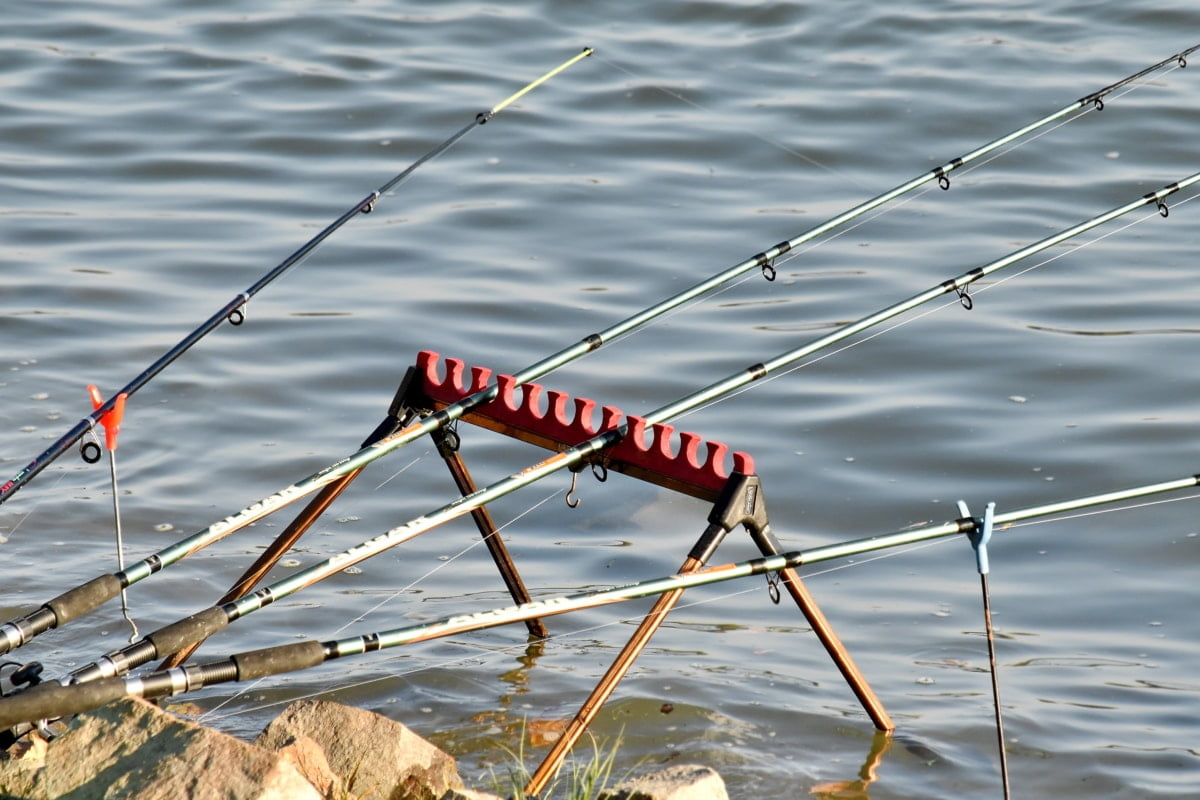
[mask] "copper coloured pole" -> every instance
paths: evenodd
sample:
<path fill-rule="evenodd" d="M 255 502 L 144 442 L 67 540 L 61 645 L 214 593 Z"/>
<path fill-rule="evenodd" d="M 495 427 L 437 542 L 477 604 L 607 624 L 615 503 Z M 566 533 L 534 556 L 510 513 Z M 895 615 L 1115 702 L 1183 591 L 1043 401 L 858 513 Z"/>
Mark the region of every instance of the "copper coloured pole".
<path fill-rule="evenodd" d="M 360 467 L 324 487 L 321 491 L 243 574 L 217 602 L 218 606 L 241 598 L 254 588 L 343 491 L 362 471 Z M 185 662 L 203 643 L 201 639 L 170 655 L 159 665 L 158 670 L 173 668 Z"/>
<path fill-rule="evenodd" d="M 782 582 L 801 610 L 818 638 L 824 646 L 877 729 L 888 733 L 895 729 L 895 725 L 822 612 L 794 569 L 789 567 L 780 571 Z"/>
<path fill-rule="evenodd" d="M 500 535 L 490 512 L 485 505 L 472 510 L 471 515 L 490 553 L 513 600 L 519 604 L 529 603 L 532 599 Z M 440 454 L 447 465 L 457 487 L 464 496 L 477 492 L 477 487 L 457 449 L 457 436 L 452 437 L 447 435 L 446 429 L 442 428 L 434 432 L 434 439 Z M 533 618 L 526 621 L 527 630 L 533 636 L 543 639 L 550 635 L 541 619 Z"/>
<path fill-rule="evenodd" d="M 560 736 L 530 779 L 524 790 L 526 795 L 537 796 L 560 768 L 566 755 L 593 720 L 607 700 L 681 597 L 684 590 L 680 588 L 663 593 L 642 621 L 633 635 L 567 727 Z M 681 575 L 692 573 L 702 567 L 704 562 L 690 555 L 677 572 Z"/>
<path fill-rule="evenodd" d="M 813 631 L 821 642 L 878 730 L 888 732 L 895 730 L 895 725 L 810 593 L 794 567 L 785 567 L 779 571 L 783 584 L 808 621 Z M 781 553 L 779 542 L 765 525 L 761 530 L 751 532 L 751 536 L 764 556 L 773 556 Z"/>

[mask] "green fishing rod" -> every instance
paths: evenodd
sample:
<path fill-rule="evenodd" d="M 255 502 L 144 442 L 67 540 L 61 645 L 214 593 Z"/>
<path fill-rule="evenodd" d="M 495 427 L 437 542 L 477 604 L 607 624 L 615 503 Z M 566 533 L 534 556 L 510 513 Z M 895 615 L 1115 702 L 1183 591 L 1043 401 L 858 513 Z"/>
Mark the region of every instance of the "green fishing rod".
<path fill-rule="evenodd" d="M 131 396 L 158 374 L 226 320 L 239 326 L 245 319 L 245 307 L 250 299 L 308 255 L 322 242 L 356 216 L 372 211 L 379 199 L 397 186 L 422 165 L 445 152 L 472 130 L 486 123 L 518 99 L 593 52 L 591 48 L 585 48 L 582 52 L 528 84 L 489 110 L 477 114 L 472 120 L 374 191 L 364 197 L 244 291 L 234 297 L 126 385 L 116 392 L 4 483 L 0 485 L 0 505 L 8 499 L 100 422 L 101 418 L 114 408 L 120 395 Z"/>
<path fill-rule="evenodd" d="M 80 682 L 117 675 L 213 635 L 235 621 L 378 554 L 555 473 L 582 463 L 622 441 L 629 428 L 629 422 L 612 420 L 615 426 L 580 444 L 560 452 L 511 475 L 309 567 L 233 601 L 217 605 L 155 631 L 137 643 L 107 654 L 70 675 Z M 948 294 L 957 293 L 966 305 L 968 286 L 993 273 L 1147 205 L 1156 205 L 1162 213 L 1167 209 L 1165 198 L 1200 181 L 1200 172 L 1050 236 L 981 267 L 973 268 L 911 297 L 862 318 L 766 362 L 757 363 L 643 416 L 646 425 L 663 423 L 687 411 L 712 402 L 852 336 Z"/>
<path fill-rule="evenodd" d="M 414 423 L 381 437 L 373 437 L 358 451 L 281 490 L 274 493 L 116 573 L 101 576 L 52 599 L 34 611 L 0 625 L 0 654 L 16 649 L 47 630 L 54 629 L 92 611 L 118 595 L 120 591 L 296 501 L 357 473 L 375 460 L 445 426 L 498 396 L 498 386 L 494 384 Z M 1047 115 L 900 184 L 796 236 L 716 274 L 690 288 L 642 310 L 600 332 L 595 333 L 513 374 L 517 385 L 529 382 L 581 357 L 680 306 L 756 268 L 769 277 L 774 274 L 773 262 L 780 256 L 935 180 L 947 189 L 952 172 L 1061 119 L 1101 104 L 1104 97 L 1154 72 L 1173 65 L 1185 66 L 1187 55 L 1200 48 L 1199 44 L 1083 97 Z"/>
<path fill-rule="evenodd" d="M 0 730 L 30 722 L 84 712 L 125 696 L 155 698 L 187 692 L 222 683 L 254 680 L 312 667 L 332 660 L 522 622 L 745 577 L 767 574 L 924 542 L 955 535 L 981 533 L 984 518 L 962 517 L 951 521 L 744 561 L 702 568 L 694 572 L 651 579 L 610 589 L 541 599 L 524 604 L 447 617 L 439 620 L 328 641 L 308 640 L 245 652 L 201 664 L 163 670 L 136 677 L 108 677 L 84 683 L 45 682 L 0 700 Z M 1018 522 L 1199 487 L 1200 474 L 1187 477 L 994 514 L 991 520 L 994 532 L 1011 529 Z"/>

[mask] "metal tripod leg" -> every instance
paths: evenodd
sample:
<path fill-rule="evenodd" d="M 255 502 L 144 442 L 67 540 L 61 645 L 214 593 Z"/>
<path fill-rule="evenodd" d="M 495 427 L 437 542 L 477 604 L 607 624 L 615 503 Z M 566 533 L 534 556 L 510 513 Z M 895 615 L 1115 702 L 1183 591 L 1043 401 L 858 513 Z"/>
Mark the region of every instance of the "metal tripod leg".
<path fill-rule="evenodd" d="M 794 568 L 787 568 L 780 571 L 783 583 L 876 727 L 882 731 L 894 730 L 895 725 L 866 681 Z M 771 556 L 782 552 L 778 541 L 771 532 L 761 495 L 761 482 L 757 476 L 737 474 L 731 476 L 722 496 L 743 497 L 744 508 L 735 508 L 728 502 L 722 504 L 719 499 L 714 514 L 724 507 L 746 527 L 756 545 L 764 555 Z"/>
<path fill-rule="evenodd" d="M 360 467 L 325 486 L 240 577 L 214 605 L 220 605 L 240 599 L 250 592 L 336 499 L 363 471 Z M 378 441 L 408 423 L 415 415 L 405 402 L 411 379 L 411 368 L 396 393 L 384 419 L 362 443 L 360 449 Z M 161 670 L 176 667 L 185 661 L 203 644 L 203 639 L 166 657 L 157 669 Z"/>
<path fill-rule="evenodd" d="M 593 720 L 599 710 L 678 601 L 684 590 L 679 589 L 663 594 L 640 624 L 636 631 L 530 779 L 525 789 L 526 794 L 536 796 L 559 769 L 567 753 Z M 779 552 L 778 543 L 770 532 L 758 477 L 734 474 L 718 498 L 708 519 L 710 524 L 680 569 L 679 574 L 692 572 L 702 567 L 729 531 L 740 524 L 747 528 L 759 549 L 768 556 Z M 893 731 L 894 725 L 794 570 L 783 571 L 785 584 L 876 726 L 883 731 Z"/>
<path fill-rule="evenodd" d="M 794 568 L 787 568 L 780 571 L 783 584 L 802 612 L 877 729 L 884 731 L 893 731 L 895 725 L 872 690 L 828 621 L 805 586 Z M 752 538 L 764 555 L 771 556 L 782 552 L 778 541 L 771 532 L 765 514 L 746 525 Z M 758 482 L 757 476 L 735 476 L 731 477 L 731 482 L 738 480 Z"/>
<path fill-rule="evenodd" d="M 536 796 L 559 769 L 566 755 L 593 720 L 607 700 L 683 594 L 683 588 L 662 593 L 623 649 L 534 773 L 524 790 L 526 795 Z M 689 556 L 678 571 L 679 575 L 694 572 L 705 564 L 704 560 Z M 726 532 L 715 526 L 710 526 L 701 539 L 701 544 L 711 537 L 714 527 L 717 532 L 717 542 Z"/>
<path fill-rule="evenodd" d="M 630 639 L 530 779 L 525 789 L 526 794 L 536 796 L 560 768 L 566 755 L 593 720 L 607 700 L 681 597 L 684 589 L 677 589 L 662 594 L 642 621 Z M 739 524 L 754 525 L 757 517 L 765 518 L 757 483 L 734 482 L 735 475 L 718 498 L 709 519 L 710 523 L 677 573 L 688 574 L 703 567 L 729 531 Z"/>
<path fill-rule="evenodd" d="M 503 541 L 489 512 L 484 505 L 472 510 L 471 515 L 514 601 L 519 604 L 530 602 L 531 598 Z M 432 435 L 439 452 L 446 464 L 459 491 L 464 495 L 472 494 L 477 488 L 458 452 L 457 436 L 440 427 Z M 525 622 L 530 635 L 540 638 L 545 638 L 550 635 L 541 619 L 532 619 Z"/>

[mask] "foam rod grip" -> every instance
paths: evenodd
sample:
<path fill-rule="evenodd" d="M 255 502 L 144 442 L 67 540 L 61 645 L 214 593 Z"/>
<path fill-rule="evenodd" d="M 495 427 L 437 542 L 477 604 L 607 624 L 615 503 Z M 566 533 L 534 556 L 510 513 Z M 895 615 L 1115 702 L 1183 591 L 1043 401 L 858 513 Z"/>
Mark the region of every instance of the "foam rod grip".
<path fill-rule="evenodd" d="M 245 681 L 302 669 L 318 665 L 326 660 L 325 650 L 322 644 L 314 639 L 306 641 L 294 643 L 242 653 L 231 657 L 238 669 L 238 680 Z"/>
<path fill-rule="evenodd" d="M 121 588 L 120 581 L 113 575 L 109 574 L 97 578 L 64 593 L 45 604 L 56 616 L 56 625 L 60 625 L 93 611 L 104 603 L 120 594 Z"/>
<path fill-rule="evenodd" d="M 40 684 L 17 694 L 0 698 L 0 730 L 6 730 L 20 723 L 72 715 L 93 709 L 125 696 L 127 691 L 124 679 L 115 677 L 67 686 L 54 682 Z"/>
<path fill-rule="evenodd" d="M 166 626 L 147 636 L 146 640 L 153 644 L 156 652 L 154 657 L 173 653 L 194 643 L 202 641 L 227 627 L 229 623 L 228 614 L 220 607 L 213 607 Z"/>

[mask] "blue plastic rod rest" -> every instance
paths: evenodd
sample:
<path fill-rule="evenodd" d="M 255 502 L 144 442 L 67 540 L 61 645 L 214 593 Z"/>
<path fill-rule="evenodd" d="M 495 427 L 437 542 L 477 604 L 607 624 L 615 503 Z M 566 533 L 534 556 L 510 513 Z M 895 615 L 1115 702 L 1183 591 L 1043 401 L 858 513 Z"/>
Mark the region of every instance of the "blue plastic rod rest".
<path fill-rule="evenodd" d="M 992 535 L 995 502 L 988 502 L 982 521 L 975 517 L 975 529 L 967 535 L 976 555 L 977 568 L 980 575 L 986 575 L 989 571 L 989 565 L 987 551 L 987 544 Z M 971 517 L 967 504 L 960 500 L 957 504 L 962 517 Z"/>

